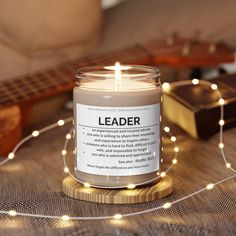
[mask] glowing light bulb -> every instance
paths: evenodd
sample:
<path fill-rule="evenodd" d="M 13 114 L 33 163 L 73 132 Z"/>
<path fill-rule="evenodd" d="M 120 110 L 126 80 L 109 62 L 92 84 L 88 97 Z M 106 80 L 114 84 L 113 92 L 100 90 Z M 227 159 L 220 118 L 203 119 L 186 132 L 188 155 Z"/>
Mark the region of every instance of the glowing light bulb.
<path fill-rule="evenodd" d="M 175 142 L 176 141 L 176 137 L 174 136 L 172 136 L 171 139 L 172 142 Z"/>
<path fill-rule="evenodd" d="M 67 153 L 67 152 L 64 148 L 61 152 L 61 153 L 64 157 Z"/>
<path fill-rule="evenodd" d="M 57 122 L 59 126 L 63 126 L 65 124 L 64 120 L 58 120 L 58 122 Z"/>
<path fill-rule="evenodd" d="M 214 188 L 214 184 L 212 183 L 211 183 L 207 185 L 206 188 L 206 189 L 210 190 Z"/>
<path fill-rule="evenodd" d="M 68 173 L 69 172 L 69 168 L 67 167 L 65 167 L 64 170 L 65 173 Z"/>
<path fill-rule="evenodd" d="M 166 133 L 170 132 L 170 128 L 166 126 L 165 128 L 164 126 L 164 130 Z"/>
<path fill-rule="evenodd" d="M 173 164 L 177 164 L 177 159 L 173 159 L 172 162 Z"/>
<path fill-rule="evenodd" d="M 219 104 L 222 105 L 224 105 L 225 102 L 223 98 L 220 98 L 219 100 Z"/>
<path fill-rule="evenodd" d="M 165 210 L 166 209 L 170 208 L 172 204 L 170 202 L 168 202 L 166 203 L 162 206 Z"/>
<path fill-rule="evenodd" d="M 179 152 L 179 148 L 177 147 L 175 147 L 174 150 L 175 152 Z"/>
<path fill-rule="evenodd" d="M 122 215 L 120 214 L 116 214 L 112 217 L 116 220 L 118 220 L 122 219 Z"/>
<path fill-rule="evenodd" d="M 66 221 L 70 220 L 70 217 L 68 215 L 64 215 L 60 218 L 64 221 Z"/>
<path fill-rule="evenodd" d="M 86 181 L 83 185 L 85 186 L 83 187 L 89 188 L 91 185 L 87 182 Z"/>
<path fill-rule="evenodd" d="M 165 172 L 161 172 L 160 176 L 163 177 L 167 176 L 166 175 L 166 173 Z"/>
<path fill-rule="evenodd" d="M 199 84 L 199 80 L 197 79 L 193 79 L 192 81 L 193 85 L 198 85 Z"/>
<path fill-rule="evenodd" d="M 219 125 L 222 126 L 225 124 L 224 120 L 221 119 L 219 122 Z"/>
<path fill-rule="evenodd" d="M 219 143 L 219 148 L 222 149 L 224 148 L 224 144 L 223 143 Z"/>
<path fill-rule="evenodd" d="M 227 161 L 226 166 L 227 168 L 231 168 L 231 164 L 228 162 Z"/>
<path fill-rule="evenodd" d="M 170 89 L 170 84 L 166 82 L 162 84 L 162 88 L 164 92 L 168 92 Z"/>
<path fill-rule="evenodd" d="M 216 84 L 212 84 L 211 86 L 212 90 L 217 90 L 218 86 Z"/>
<path fill-rule="evenodd" d="M 39 136 L 39 131 L 36 130 L 32 132 L 32 136 L 35 137 Z"/>
<path fill-rule="evenodd" d="M 17 214 L 17 212 L 13 210 L 11 210 L 7 213 L 11 216 L 16 216 Z"/>
<path fill-rule="evenodd" d="M 68 133 L 67 135 L 66 133 L 66 139 L 69 140 L 70 140 L 72 136 L 70 136 L 72 135 Z"/>
<path fill-rule="evenodd" d="M 134 184 L 128 184 L 127 187 L 129 189 L 133 189 L 137 186 Z"/>
<path fill-rule="evenodd" d="M 16 155 L 12 152 L 8 154 L 8 159 L 13 159 L 15 156 Z"/>

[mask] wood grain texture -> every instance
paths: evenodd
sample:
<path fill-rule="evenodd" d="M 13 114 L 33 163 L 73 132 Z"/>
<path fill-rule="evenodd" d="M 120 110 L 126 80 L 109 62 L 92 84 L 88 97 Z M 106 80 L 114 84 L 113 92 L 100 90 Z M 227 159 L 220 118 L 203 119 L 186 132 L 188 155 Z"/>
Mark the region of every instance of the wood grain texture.
<path fill-rule="evenodd" d="M 151 201 L 163 198 L 169 195 L 173 190 L 173 186 L 171 177 L 167 176 L 163 178 L 157 183 L 153 185 L 138 188 L 129 190 L 130 189 L 118 189 L 114 190 L 108 189 L 99 189 L 90 187 L 88 188 L 82 184 L 72 178 L 73 177 L 67 176 L 63 181 L 62 185 L 62 189 L 63 193 L 70 197 L 81 200 L 85 201 L 101 203 L 118 204 L 129 204 L 142 203 Z"/>

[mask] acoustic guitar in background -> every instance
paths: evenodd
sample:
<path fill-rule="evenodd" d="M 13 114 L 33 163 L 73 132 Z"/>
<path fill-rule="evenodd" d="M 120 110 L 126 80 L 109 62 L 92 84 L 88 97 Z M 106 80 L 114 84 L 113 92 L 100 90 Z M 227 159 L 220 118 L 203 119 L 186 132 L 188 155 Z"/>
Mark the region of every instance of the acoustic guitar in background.
<path fill-rule="evenodd" d="M 88 57 L 60 65 L 56 67 L 33 73 L 29 75 L 22 76 L 5 81 L 0 82 L 0 156 L 7 155 L 22 137 L 22 130 L 28 123 L 30 112 L 34 104 L 44 99 L 73 90 L 75 82 L 75 78 L 74 74 L 76 69 L 86 66 L 105 65 L 114 64 L 117 60 L 122 64 L 164 65 L 176 67 L 186 67 L 190 68 L 199 67 L 215 67 L 222 63 L 230 62 L 234 62 L 234 55 L 232 50 L 223 44 L 219 43 L 212 43 L 182 39 L 169 40 L 155 40 L 143 45 L 137 45 L 123 50 L 111 52 L 106 54 L 93 57 Z"/>

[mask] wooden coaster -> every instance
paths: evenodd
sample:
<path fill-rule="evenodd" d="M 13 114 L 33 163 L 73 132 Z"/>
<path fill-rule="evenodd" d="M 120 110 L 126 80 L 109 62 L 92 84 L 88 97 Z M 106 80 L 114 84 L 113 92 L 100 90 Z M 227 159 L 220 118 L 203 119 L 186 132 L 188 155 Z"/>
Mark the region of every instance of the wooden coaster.
<path fill-rule="evenodd" d="M 101 203 L 118 204 L 129 204 L 142 203 L 151 201 L 163 198 L 170 194 L 173 190 L 173 186 L 171 177 L 167 176 L 163 178 L 161 178 L 159 182 L 153 185 L 138 188 L 129 190 L 130 189 L 100 189 L 89 187 L 90 188 L 85 187 L 79 182 L 70 177 L 71 176 L 64 178 L 62 185 L 62 189 L 63 193 L 70 197 L 81 200 L 85 201 Z"/>

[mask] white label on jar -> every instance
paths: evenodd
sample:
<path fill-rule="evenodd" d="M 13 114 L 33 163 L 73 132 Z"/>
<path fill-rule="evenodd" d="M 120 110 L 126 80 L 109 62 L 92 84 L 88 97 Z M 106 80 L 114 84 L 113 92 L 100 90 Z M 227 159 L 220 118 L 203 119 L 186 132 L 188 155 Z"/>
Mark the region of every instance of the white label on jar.
<path fill-rule="evenodd" d="M 75 120 L 76 129 L 77 169 L 83 172 L 98 175 L 121 176 L 127 176 L 145 174 L 159 170 L 160 140 L 160 103 L 156 104 L 143 106 L 125 107 L 105 107 L 85 105 L 76 103 L 76 122 Z"/>

